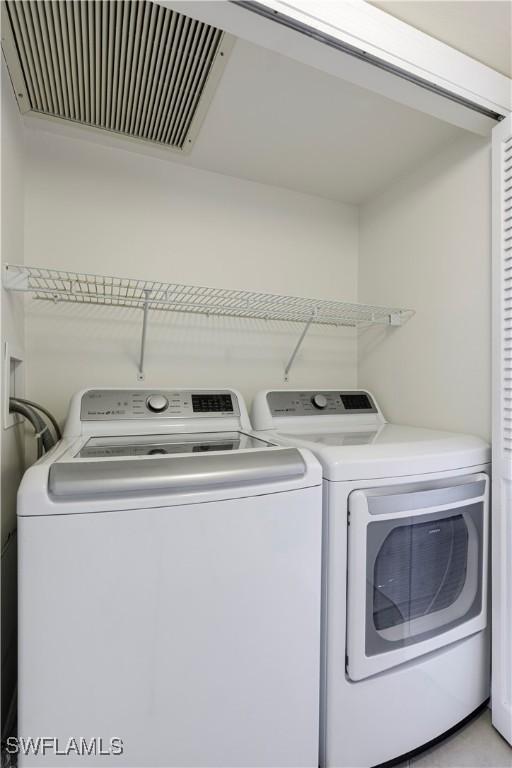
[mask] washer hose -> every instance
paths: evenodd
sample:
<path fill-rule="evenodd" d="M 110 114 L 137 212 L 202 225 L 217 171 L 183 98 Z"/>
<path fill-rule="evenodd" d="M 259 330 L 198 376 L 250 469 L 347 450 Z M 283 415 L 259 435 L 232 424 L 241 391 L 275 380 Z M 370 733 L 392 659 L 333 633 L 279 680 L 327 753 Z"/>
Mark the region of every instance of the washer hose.
<path fill-rule="evenodd" d="M 31 408 L 39 411 L 48 417 L 54 429 L 56 438 L 58 440 L 62 439 L 62 433 L 57 420 L 50 411 L 43 406 L 33 401 L 23 398 L 17 396 L 13 398 L 19 403 L 30 406 Z"/>
<path fill-rule="evenodd" d="M 14 398 L 9 398 L 9 411 L 18 413 L 28 420 L 32 425 L 36 432 L 38 448 L 38 459 L 42 456 L 44 452 L 48 451 L 55 445 L 55 441 L 49 430 L 48 426 L 41 416 L 32 408 L 19 402 Z"/>

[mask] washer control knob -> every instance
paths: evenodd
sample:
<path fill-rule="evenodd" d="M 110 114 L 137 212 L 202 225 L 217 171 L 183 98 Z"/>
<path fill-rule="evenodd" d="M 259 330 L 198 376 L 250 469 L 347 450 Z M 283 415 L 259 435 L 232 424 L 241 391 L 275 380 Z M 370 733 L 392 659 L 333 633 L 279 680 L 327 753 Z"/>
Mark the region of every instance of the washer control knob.
<path fill-rule="evenodd" d="M 166 397 L 158 394 L 154 394 L 149 396 L 146 401 L 146 405 L 149 410 L 156 413 L 159 413 L 167 409 L 169 403 Z"/>
<path fill-rule="evenodd" d="M 326 408 L 328 403 L 327 398 L 323 395 L 321 394 L 317 394 L 312 397 L 312 402 L 315 407 L 319 409 L 324 409 Z"/>

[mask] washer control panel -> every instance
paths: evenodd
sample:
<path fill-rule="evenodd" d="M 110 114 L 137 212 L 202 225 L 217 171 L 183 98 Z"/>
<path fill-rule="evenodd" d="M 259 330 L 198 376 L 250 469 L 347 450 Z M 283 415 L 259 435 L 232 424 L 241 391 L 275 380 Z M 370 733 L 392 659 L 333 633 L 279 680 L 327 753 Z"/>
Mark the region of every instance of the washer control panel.
<path fill-rule="evenodd" d="M 165 418 L 230 417 L 236 416 L 240 414 L 236 395 L 226 390 L 215 390 L 209 391 L 197 390 L 103 390 L 90 390 L 83 395 L 81 402 L 81 421 L 106 421 L 136 419 L 146 419 L 154 417 Z"/>
<path fill-rule="evenodd" d="M 278 391 L 267 393 L 267 402 L 272 415 L 278 417 L 288 416 L 327 415 L 342 415 L 368 413 L 377 413 L 377 409 L 371 397 L 368 393 L 361 391 Z"/>

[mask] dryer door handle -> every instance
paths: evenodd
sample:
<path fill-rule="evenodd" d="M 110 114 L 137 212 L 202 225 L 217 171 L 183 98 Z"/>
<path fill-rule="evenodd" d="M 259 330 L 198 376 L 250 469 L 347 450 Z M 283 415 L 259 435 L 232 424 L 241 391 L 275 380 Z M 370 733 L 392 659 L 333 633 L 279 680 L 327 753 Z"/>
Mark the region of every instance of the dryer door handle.
<path fill-rule="evenodd" d="M 414 512 L 440 506 L 464 502 L 481 498 L 485 494 L 486 479 L 482 478 L 441 487 L 426 490 L 404 491 L 397 493 L 393 493 L 386 489 L 387 493 L 381 493 L 369 491 L 365 493 L 369 510 L 370 515 L 393 514 L 404 512 Z"/>

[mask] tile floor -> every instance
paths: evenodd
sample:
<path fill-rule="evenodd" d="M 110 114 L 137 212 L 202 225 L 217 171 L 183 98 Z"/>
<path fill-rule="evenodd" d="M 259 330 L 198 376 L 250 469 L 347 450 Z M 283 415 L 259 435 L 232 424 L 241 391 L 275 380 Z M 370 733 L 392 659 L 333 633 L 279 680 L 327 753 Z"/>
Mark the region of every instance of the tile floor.
<path fill-rule="evenodd" d="M 431 749 L 418 755 L 407 762 L 401 764 L 398 768 L 512 768 L 512 749 L 491 725 L 491 714 L 487 708 L 477 717 L 460 730 Z"/>
<path fill-rule="evenodd" d="M 491 725 L 490 710 L 484 710 L 481 714 L 453 735 L 431 749 L 417 756 L 411 760 L 400 764 L 395 768 L 512 768 L 512 749 L 499 735 Z M 2 749 L 2 768 L 16 768 L 16 759 L 11 756 L 7 756 Z"/>

